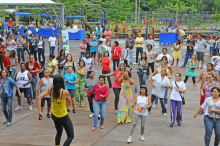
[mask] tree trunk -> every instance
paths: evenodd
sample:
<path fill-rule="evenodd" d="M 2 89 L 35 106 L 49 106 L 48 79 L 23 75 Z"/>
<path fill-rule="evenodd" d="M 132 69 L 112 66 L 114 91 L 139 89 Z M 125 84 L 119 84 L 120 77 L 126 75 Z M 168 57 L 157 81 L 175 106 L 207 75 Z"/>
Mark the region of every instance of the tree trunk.
<path fill-rule="evenodd" d="M 84 25 L 89 28 L 90 32 L 91 35 L 93 33 L 93 29 L 89 23 L 87 23 L 84 19 L 83 21 Z"/>

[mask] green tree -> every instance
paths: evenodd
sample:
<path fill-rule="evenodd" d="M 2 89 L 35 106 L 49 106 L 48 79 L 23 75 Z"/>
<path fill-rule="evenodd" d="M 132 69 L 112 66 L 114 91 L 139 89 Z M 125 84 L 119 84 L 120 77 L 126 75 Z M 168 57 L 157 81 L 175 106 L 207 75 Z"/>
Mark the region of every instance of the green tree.
<path fill-rule="evenodd" d="M 215 19 L 216 27 L 217 29 L 217 22 L 219 22 L 220 20 L 220 14 L 216 13 L 217 14 L 212 14 L 211 17 L 214 21 Z"/>
<path fill-rule="evenodd" d="M 9 13 L 5 11 L 0 10 L 0 18 L 3 17 L 9 17 Z"/>

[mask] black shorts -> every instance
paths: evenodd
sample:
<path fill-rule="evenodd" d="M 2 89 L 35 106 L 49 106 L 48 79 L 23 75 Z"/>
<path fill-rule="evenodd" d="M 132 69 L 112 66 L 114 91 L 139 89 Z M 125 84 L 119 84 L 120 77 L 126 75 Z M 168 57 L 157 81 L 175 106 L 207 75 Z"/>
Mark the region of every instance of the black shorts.
<path fill-rule="evenodd" d="M 96 55 L 96 52 L 91 52 L 90 51 L 91 55 L 90 57 L 94 57 L 95 59 Z"/>
<path fill-rule="evenodd" d="M 45 103 L 45 100 L 47 100 L 47 106 L 50 107 L 51 107 L 51 98 L 42 98 L 41 101 L 41 107 L 44 107 Z"/>

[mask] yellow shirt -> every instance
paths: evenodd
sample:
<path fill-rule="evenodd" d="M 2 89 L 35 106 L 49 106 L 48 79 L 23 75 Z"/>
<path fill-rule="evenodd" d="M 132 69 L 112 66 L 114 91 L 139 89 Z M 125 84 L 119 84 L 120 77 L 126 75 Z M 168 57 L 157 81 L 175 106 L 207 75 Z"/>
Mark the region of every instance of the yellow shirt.
<path fill-rule="evenodd" d="M 180 36 L 184 36 L 185 34 L 186 33 L 182 30 L 180 30 L 178 31 Z"/>
<path fill-rule="evenodd" d="M 2 26 L 2 23 L 0 21 L 0 26 Z"/>
<path fill-rule="evenodd" d="M 52 104 L 52 114 L 56 117 L 60 118 L 66 116 L 68 114 L 66 106 L 66 99 L 64 100 L 60 99 L 60 98 L 54 99 L 52 94 L 51 98 Z M 62 91 L 63 89 L 60 90 L 61 94 L 61 97 L 62 99 Z"/>
<path fill-rule="evenodd" d="M 137 37 L 135 42 L 143 42 L 145 40 L 141 37 Z M 143 44 L 136 44 L 136 47 L 140 47 L 143 48 Z"/>
<path fill-rule="evenodd" d="M 51 74 L 52 71 L 53 69 L 52 65 L 53 66 L 57 66 L 58 63 L 56 59 L 53 59 L 52 61 L 48 63 L 48 68 L 47 68 Z M 53 74 L 54 75 L 56 75 L 56 68 Z"/>

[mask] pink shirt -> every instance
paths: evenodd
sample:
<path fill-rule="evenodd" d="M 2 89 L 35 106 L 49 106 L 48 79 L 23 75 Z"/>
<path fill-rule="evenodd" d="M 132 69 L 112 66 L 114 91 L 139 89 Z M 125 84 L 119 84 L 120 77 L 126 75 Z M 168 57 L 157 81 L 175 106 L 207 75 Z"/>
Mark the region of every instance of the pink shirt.
<path fill-rule="evenodd" d="M 87 49 L 87 45 L 85 44 L 81 44 L 80 47 L 86 47 Z M 81 52 L 86 52 L 86 49 L 81 49 Z"/>
<path fill-rule="evenodd" d="M 107 98 L 109 94 L 109 90 L 108 86 L 105 85 L 105 86 L 101 88 L 100 89 L 99 84 L 96 84 L 94 87 L 87 95 L 90 96 L 95 92 L 95 96 L 94 101 L 101 100 L 107 101 Z M 99 96 L 101 95 L 99 94 L 101 94 L 105 97 L 104 98 Z"/>
<path fill-rule="evenodd" d="M 104 31 L 104 34 L 111 34 L 111 33 L 110 29 L 109 31 Z M 105 40 L 110 40 L 111 39 L 111 35 L 109 36 L 104 37 L 107 39 Z"/>
<path fill-rule="evenodd" d="M 113 88 L 121 88 L 121 82 L 117 82 L 115 81 L 116 79 L 120 74 L 118 70 L 115 70 L 114 72 L 115 76 L 113 84 Z M 125 76 L 122 75 L 118 78 L 123 78 Z"/>

